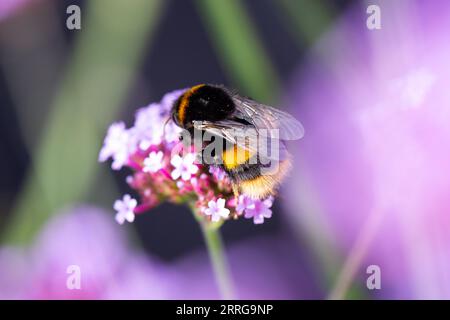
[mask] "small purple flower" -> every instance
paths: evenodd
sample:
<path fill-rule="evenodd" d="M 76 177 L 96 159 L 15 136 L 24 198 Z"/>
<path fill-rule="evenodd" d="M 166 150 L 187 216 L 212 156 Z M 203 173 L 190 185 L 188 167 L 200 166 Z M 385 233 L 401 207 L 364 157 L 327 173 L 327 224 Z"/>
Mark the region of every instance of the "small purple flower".
<path fill-rule="evenodd" d="M 207 216 L 211 216 L 211 220 L 214 222 L 217 222 L 222 218 L 226 219 L 229 215 L 230 214 L 230 210 L 226 208 L 225 207 L 225 199 L 220 198 L 216 201 L 212 200 L 208 202 L 208 208 L 206 208 L 204 212 Z"/>
<path fill-rule="evenodd" d="M 225 179 L 227 177 L 227 173 L 225 171 L 218 167 L 210 166 L 209 171 L 217 180 L 217 181 L 221 181 Z"/>
<path fill-rule="evenodd" d="M 169 266 L 161 263 L 150 256 L 146 256 L 130 244 L 123 229 L 110 219 L 110 213 L 94 207 L 83 205 L 79 205 L 56 215 L 43 228 L 30 247 L 0 247 L 0 299 L 36 299 L 41 300 L 70 299 L 170 299 L 182 289 L 175 287 L 172 278 L 179 271 L 167 271 Z M 80 289 L 71 289 L 68 285 L 68 267 L 73 265 L 78 266 L 80 271 Z"/>
<path fill-rule="evenodd" d="M 168 123 L 167 123 L 164 128 L 164 133 L 166 142 L 172 143 L 173 142 L 177 142 L 179 141 L 179 137 L 182 130 L 181 128 L 176 125 L 172 122 Z"/>
<path fill-rule="evenodd" d="M 125 128 L 125 124 L 122 122 L 113 123 L 109 128 L 108 132 L 105 138 L 104 143 L 99 155 L 99 161 L 102 162 L 106 161 L 109 157 L 113 158 L 112 169 L 117 170 L 121 169 L 127 162 L 130 156 L 135 150 L 134 146 L 130 142 L 132 138 L 130 131 Z"/>
<path fill-rule="evenodd" d="M 37 0 L 2 0 L 0 3 L 0 21 L 7 18 L 15 15 L 18 13 L 29 4 L 30 4 L 36 1 Z"/>
<path fill-rule="evenodd" d="M 143 171 L 146 172 L 150 172 L 154 173 L 158 171 L 163 168 L 162 162 L 163 160 L 163 154 L 162 150 L 157 152 L 151 152 L 148 157 L 144 160 L 144 164 Z"/>
<path fill-rule="evenodd" d="M 236 206 L 236 211 L 239 215 L 243 214 L 245 210 L 249 208 L 253 208 L 254 204 L 254 200 L 244 195 L 240 195 L 238 199 L 238 202 Z"/>
<path fill-rule="evenodd" d="M 151 104 L 148 106 L 140 109 L 136 112 L 136 116 L 134 126 L 134 134 L 136 135 L 136 139 L 139 141 L 139 148 L 142 150 L 146 150 L 152 145 L 157 145 L 161 143 L 163 138 L 163 126 L 164 122 L 160 114 L 159 109 L 156 104 Z"/>
<path fill-rule="evenodd" d="M 160 103 L 152 103 L 146 107 L 139 109 L 136 113 L 135 120 L 133 128 L 136 140 L 140 149 L 143 150 L 147 150 L 151 145 L 156 146 L 164 142 L 177 142 L 181 129 L 172 122 L 166 122 L 169 116 L 171 105 L 185 90 L 176 90 L 176 91 L 166 94 Z"/>
<path fill-rule="evenodd" d="M 195 159 L 195 155 L 191 153 L 187 155 L 183 158 L 182 158 L 178 155 L 176 155 L 172 158 L 171 163 L 175 168 L 172 172 L 171 175 L 174 180 L 178 179 L 181 176 L 182 180 L 187 181 L 191 178 L 193 174 L 196 174 L 198 170 L 198 166 L 194 164 Z"/>
<path fill-rule="evenodd" d="M 137 205 L 137 203 L 136 199 L 131 198 L 131 196 L 127 194 L 125 194 L 122 200 L 116 200 L 114 204 L 114 208 L 117 212 L 116 216 L 115 217 L 116 221 L 120 224 L 122 224 L 126 221 L 130 222 L 130 223 L 134 221 L 135 217 L 134 210 Z"/>
<path fill-rule="evenodd" d="M 260 224 L 264 223 L 264 218 L 271 218 L 272 214 L 272 210 L 270 209 L 274 201 L 270 198 L 267 199 L 263 201 L 259 200 L 254 200 L 253 203 L 246 208 L 244 217 L 248 219 L 253 218 L 254 225 L 255 224 Z"/>

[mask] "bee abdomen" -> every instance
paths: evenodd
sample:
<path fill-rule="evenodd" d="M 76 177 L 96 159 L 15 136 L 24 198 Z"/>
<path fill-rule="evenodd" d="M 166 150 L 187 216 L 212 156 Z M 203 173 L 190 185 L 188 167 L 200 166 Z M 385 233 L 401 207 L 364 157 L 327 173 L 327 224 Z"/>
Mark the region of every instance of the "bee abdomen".
<path fill-rule="evenodd" d="M 232 170 L 227 170 L 233 182 L 238 188 L 241 193 L 246 195 L 251 198 L 258 199 L 264 199 L 271 195 L 275 195 L 279 186 L 286 176 L 291 166 L 291 160 L 287 159 L 280 162 L 277 170 L 270 174 L 261 171 L 262 167 L 259 165 L 244 165 Z"/>

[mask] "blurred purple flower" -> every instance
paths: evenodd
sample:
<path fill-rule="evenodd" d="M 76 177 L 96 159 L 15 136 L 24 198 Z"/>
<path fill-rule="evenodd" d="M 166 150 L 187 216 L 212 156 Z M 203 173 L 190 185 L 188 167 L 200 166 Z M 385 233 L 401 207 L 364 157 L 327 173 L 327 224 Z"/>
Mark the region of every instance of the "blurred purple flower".
<path fill-rule="evenodd" d="M 113 160 L 112 165 L 112 169 L 117 170 L 121 169 L 125 165 L 126 165 L 130 156 L 135 152 L 136 148 L 134 144 L 132 143 L 133 135 L 132 131 L 125 128 L 125 125 L 122 121 L 117 123 L 113 123 L 109 128 L 106 136 L 104 142 L 104 144 L 99 154 L 99 161 L 103 162 L 111 157 Z"/>
<path fill-rule="evenodd" d="M 308 130 L 301 149 L 296 152 L 304 168 L 296 172 L 308 172 L 309 189 L 316 193 L 311 198 L 317 211 L 312 218 L 307 213 L 312 207 L 297 197 L 296 193 L 303 188 L 301 179 L 292 179 L 286 191 L 292 210 L 292 217 L 309 226 L 312 219 L 332 232 L 331 238 L 346 255 L 365 230 L 375 232 L 364 260 L 357 272 L 360 279 L 366 279 L 366 267 L 371 264 L 380 265 L 382 274 L 382 288 L 378 294 L 386 298 L 450 298 L 450 201 L 448 195 L 450 188 L 450 91 L 450 43 L 447 38 L 450 27 L 450 3 L 446 1 L 399 1 L 379 1 L 382 12 L 381 30 L 368 30 L 365 26 L 365 8 L 360 6 L 351 11 L 318 46 L 315 53 L 322 58 L 311 59 L 292 85 L 290 100 L 293 108 Z M 368 221 L 374 221 L 373 226 L 367 226 Z"/>
<path fill-rule="evenodd" d="M 9 299 L 20 299 L 25 297 L 25 289 L 30 280 L 30 266 L 32 265 L 30 260 L 24 249 L 6 247 L 2 247 L 0 250 L 0 300 Z"/>
<path fill-rule="evenodd" d="M 32 3 L 36 1 L 37 0 L 4 0 L 0 1 L 0 21 L 14 14 L 18 11 L 22 9 L 27 5 Z"/>
<path fill-rule="evenodd" d="M 171 265 L 160 263 L 133 249 L 128 244 L 124 230 L 112 221 L 107 213 L 97 208 L 86 206 L 80 206 L 53 218 L 44 228 L 33 246 L 27 250 L 6 247 L 0 248 L 0 299 L 219 299 L 220 297 L 207 256 L 203 253 L 185 257 Z M 237 297 L 241 299 L 287 299 L 319 297 L 320 293 L 310 278 L 310 271 L 297 250 L 291 247 L 292 241 L 285 239 L 259 239 L 246 244 L 241 244 L 230 249 L 230 262 L 236 281 Z M 67 289 L 67 279 L 71 275 L 67 273 L 68 266 L 79 266 L 81 283 L 81 289 Z"/>
<path fill-rule="evenodd" d="M 13 298 L 24 299 L 107 299 L 111 298 L 144 299 L 161 299 L 168 298 L 168 285 L 165 280 L 165 272 L 158 264 L 151 261 L 134 252 L 127 244 L 124 232 L 110 219 L 108 214 L 98 209 L 86 206 L 82 206 L 56 217 L 45 227 L 32 248 L 27 253 L 11 248 L 3 248 L 0 252 L 0 297 L 9 299 Z M 78 266 L 80 271 L 81 289 L 68 289 L 66 284 L 69 276 L 67 272 L 68 267 L 73 265 Z"/>

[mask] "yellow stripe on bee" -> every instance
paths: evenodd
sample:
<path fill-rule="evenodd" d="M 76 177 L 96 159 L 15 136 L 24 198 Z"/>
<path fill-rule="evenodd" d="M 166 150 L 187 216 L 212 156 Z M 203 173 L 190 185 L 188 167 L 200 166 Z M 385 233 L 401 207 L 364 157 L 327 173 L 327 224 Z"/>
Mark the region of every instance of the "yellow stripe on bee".
<path fill-rule="evenodd" d="M 195 86 L 194 86 L 187 90 L 183 95 L 180 101 L 178 112 L 178 118 L 181 124 L 182 123 L 183 123 L 185 118 L 186 110 L 188 106 L 189 100 L 192 95 L 195 91 L 204 86 L 206 86 L 204 84 L 200 84 Z"/>
<path fill-rule="evenodd" d="M 229 170 L 233 169 L 246 162 L 251 158 L 252 154 L 249 150 L 242 148 L 241 148 L 234 144 L 234 148 L 226 149 L 222 154 L 222 158 L 225 168 Z"/>

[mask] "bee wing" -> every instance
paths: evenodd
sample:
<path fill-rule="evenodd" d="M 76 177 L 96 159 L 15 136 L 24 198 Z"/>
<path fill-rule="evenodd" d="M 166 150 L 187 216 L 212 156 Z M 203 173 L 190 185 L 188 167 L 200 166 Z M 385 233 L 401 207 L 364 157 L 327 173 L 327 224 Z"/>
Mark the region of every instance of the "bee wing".
<path fill-rule="evenodd" d="M 236 117 L 245 120 L 250 123 L 253 124 L 258 131 L 266 132 L 267 130 L 269 136 L 273 135 L 269 132 L 274 129 L 279 129 L 279 139 L 284 140 L 296 140 L 302 138 L 304 135 L 304 129 L 301 123 L 289 114 L 270 106 L 264 105 L 250 99 L 236 95 L 235 94 L 232 98 L 236 106 L 236 111 L 234 115 Z"/>
<path fill-rule="evenodd" d="M 267 136 L 261 136 L 253 125 L 247 125 L 231 120 L 225 120 L 216 122 L 202 121 L 194 121 L 194 128 L 198 130 L 203 130 L 215 135 L 223 138 L 240 148 L 248 150 L 253 154 L 257 154 L 261 162 L 266 163 L 268 162 L 265 160 L 276 161 L 285 160 L 288 156 L 288 152 L 282 140 Z"/>

